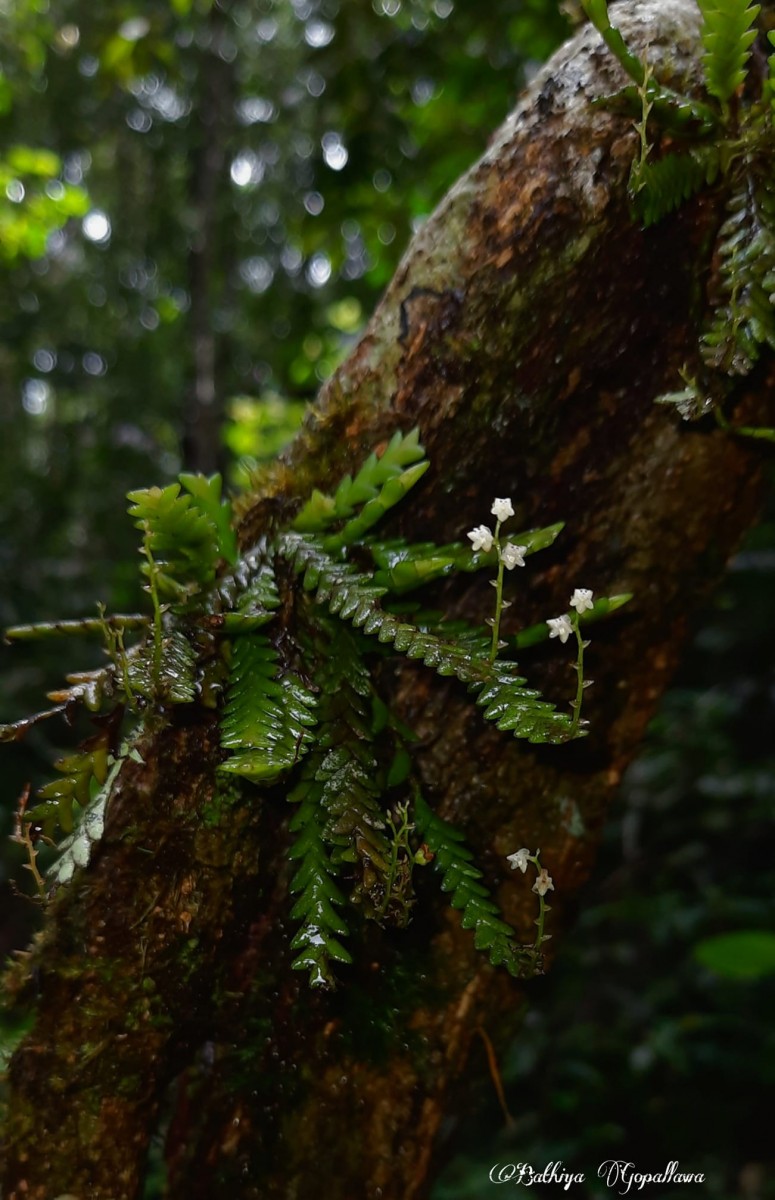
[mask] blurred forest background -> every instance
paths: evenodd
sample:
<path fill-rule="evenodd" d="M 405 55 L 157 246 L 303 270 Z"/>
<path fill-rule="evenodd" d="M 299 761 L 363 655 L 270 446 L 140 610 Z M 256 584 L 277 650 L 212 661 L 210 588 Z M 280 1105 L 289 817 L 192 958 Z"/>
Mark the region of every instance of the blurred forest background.
<path fill-rule="evenodd" d="M 104 0 L 0 0 L 0 260 L 5 281 L 0 298 L 0 625 L 94 614 L 97 600 L 111 610 L 134 611 L 140 603 L 134 531 L 124 512 L 127 489 L 171 480 L 180 469 L 221 471 L 235 489 L 288 439 L 318 387 L 352 346 L 418 223 L 479 154 L 530 76 L 570 29 L 555 0 L 350 0 Z M 771 1109 L 775 1071 L 775 835 L 775 673 L 775 505 L 770 505 L 692 637 L 685 663 L 627 783 L 573 929 L 550 976 L 529 984 L 526 1034 L 500 1064 L 514 1121 L 507 1124 L 489 1085 L 478 1094 L 478 1115 L 448 1133 L 458 1152 L 435 1190 L 437 1200 L 472 1200 L 490 1192 L 487 1172 L 494 1161 L 558 1161 L 588 1175 L 587 1195 L 609 1194 L 593 1177 L 602 1159 L 632 1159 L 640 1170 L 661 1170 L 671 1158 L 708 1180 L 695 1194 L 714 1198 L 775 1196 Z M 42 783 L 62 748 L 54 724 L 37 726 L 23 746 L 3 747 L 0 806 L 0 955 L 26 944 L 39 913 L 13 886 L 25 887 L 19 850 L 7 840 L 22 783 Z M 34 710 L 68 670 L 97 665 L 99 650 L 70 644 L 1 649 L 0 723 Z M 24 1020 L 17 1012 L 0 1024 L 0 1053 L 6 1055 Z"/>

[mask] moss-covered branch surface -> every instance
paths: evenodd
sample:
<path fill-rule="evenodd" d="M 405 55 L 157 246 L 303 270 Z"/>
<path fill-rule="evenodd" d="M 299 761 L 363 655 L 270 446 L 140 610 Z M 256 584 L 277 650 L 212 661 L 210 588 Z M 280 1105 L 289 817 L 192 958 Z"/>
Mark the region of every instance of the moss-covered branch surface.
<path fill-rule="evenodd" d="M 413 539 L 453 540 L 486 517 L 493 495 L 512 496 L 520 528 L 565 521 L 562 540 L 520 572 L 503 632 L 565 612 L 574 586 L 636 596 L 624 614 L 596 628 L 587 663 L 596 683 L 584 699 L 591 735 L 581 743 L 531 749 L 486 726 L 457 683 L 439 681 L 421 666 L 380 668 L 399 714 L 419 735 L 415 756 L 428 802 L 463 829 L 508 917 L 531 942 L 536 899 L 504 860 L 520 846 L 538 847 L 554 879 L 551 951 L 574 892 L 589 875 L 605 811 L 691 629 L 692 614 L 757 510 L 759 453 L 711 426 L 682 424 L 654 403 L 698 340 L 710 270 L 706 248 L 723 215 L 723 196 L 710 190 L 645 233 L 631 220 L 625 186 L 638 137 L 628 121 L 589 103 L 624 82 L 597 34 L 586 28 L 548 64 L 480 162 L 461 180 L 414 240 L 363 340 L 330 383 L 285 461 L 268 471 L 242 506 L 240 539 L 247 550 L 281 510 L 293 511 L 315 485 L 328 489 L 398 428 L 419 426 L 432 466 L 392 526 Z M 470 1081 L 487 1070 L 478 1026 L 500 1043 L 517 1025 L 523 994 L 505 971 L 494 971 L 444 901 L 423 903 L 409 932 L 370 930 L 334 994 L 314 992 L 291 969 L 287 813 L 282 789 L 224 784 L 215 771 L 222 757 L 212 715 L 190 704 L 141 741 L 142 763 L 126 763 L 109 806 L 106 837 L 92 864 L 56 899 L 29 959 L 15 968 L 10 985 L 36 1007 L 36 1022 L 13 1058 L 3 1186 L 10 1200 L 42 1200 L 65 1193 L 93 1200 L 131 1200 L 140 1195 L 150 1136 L 163 1110 L 169 1197 L 312 1197 L 406 1200 L 428 1194 L 444 1118 L 464 1112 Z M 650 58 L 685 88 L 698 75 L 697 7 L 688 0 L 617 5 L 617 21 L 636 50 L 648 40 Z M 571 698 L 576 683 L 563 655 L 535 652 L 531 675 L 550 699 Z M 746 423 L 766 422 L 772 372 L 763 361 L 737 400 Z M 493 601 L 485 578 L 455 584 L 455 610 L 480 622 Z"/>

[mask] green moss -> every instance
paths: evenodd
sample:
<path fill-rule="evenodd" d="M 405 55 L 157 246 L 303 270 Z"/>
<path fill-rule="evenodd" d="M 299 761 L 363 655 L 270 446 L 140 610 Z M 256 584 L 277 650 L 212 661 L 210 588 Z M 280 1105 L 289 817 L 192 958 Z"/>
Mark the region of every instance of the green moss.
<path fill-rule="evenodd" d="M 202 824 L 208 829 L 218 828 L 227 822 L 235 809 L 239 807 L 242 801 L 242 791 L 238 782 L 219 777 L 217 785 L 210 799 L 205 802 L 199 810 L 199 814 Z"/>

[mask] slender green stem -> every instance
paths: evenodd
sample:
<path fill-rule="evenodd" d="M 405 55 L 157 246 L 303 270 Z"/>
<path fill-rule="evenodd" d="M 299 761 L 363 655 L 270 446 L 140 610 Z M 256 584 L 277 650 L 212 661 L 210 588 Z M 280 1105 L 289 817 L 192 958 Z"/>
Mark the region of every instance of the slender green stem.
<path fill-rule="evenodd" d="M 575 665 L 577 674 L 577 686 L 575 699 L 572 703 L 573 715 L 569 738 L 573 738 L 579 729 L 583 697 L 584 685 L 583 667 L 585 642 L 581 633 L 579 614 L 575 612 L 571 618 L 578 647 L 578 657 Z"/>
<path fill-rule="evenodd" d="M 495 529 L 494 542 L 498 557 L 498 572 L 496 582 L 496 599 L 495 612 L 492 624 L 492 637 L 489 661 L 494 662 L 498 652 L 500 636 L 500 624 L 503 606 L 503 593 L 504 565 L 499 538 L 501 521 L 497 520 Z"/>
<path fill-rule="evenodd" d="M 38 852 L 33 843 L 31 834 L 27 825 L 24 838 L 24 844 L 28 857 L 28 861 L 24 866 L 32 873 L 39 899 L 45 901 L 46 897 L 46 891 L 45 884 L 37 865 Z"/>
<path fill-rule="evenodd" d="M 648 138 L 647 125 L 653 105 L 648 94 L 648 86 L 651 80 L 652 70 L 651 66 L 647 64 L 644 68 L 644 79 L 637 89 L 641 100 L 642 112 L 640 121 L 634 123 L 640 141 L 639 158 L 633 165 L 632 178 L 638 182 L 638 189 L 643 185 L 640 176 L 646 166 L 651 149 Z"/>
<path fill-rule="evenodd" d="M 133 690 L 129 672 L 129 667 L 127 655 L 122 632 L 118 631 L 115 636 L 116 654 L 116 661 L 121 673 L 122 680 L 122 684 L 128 704 L 133 708 Z"/>
<path fill-rule="evenodd" d="M 28 862 L 22 865 L 32 873 L 39 899 L 45 902 L 46 896 L 45 884 L 37 865 L 38 851 L 33 838 L 30 820 L 26 810 L 30 794 L 30 785 L 28 784 L 24 789 L 20 797 L 17 811 L 15 815 L 15 830 L 10 840 L 22 845 L 26 851 Z"/>
<path fill-rule="evenodd" d="M 147 617 L 136 614 L 116 614 L 108 617 L 104 617 L 37 623 L 10 627 L 5 632 L 5 636 L 8 641 L 18 641 L 74 635 L 84 635 L 103 634 L 105 627 L 121 631 L 147 628 L 149 622 Z"/>
<path fill-rule="evenodd" d="M 544 896 L 539 893 L 539 916 L 536 923 L 537 927 L 537 934 L 534 946 L 535 952 L 539 952 L 544 939 L 544 931 L 545 915 L 548 908 Z"/>
<path fill-rule="evenodd" d="M 539 914 L 535 923 L 537 927 L 537 932 L 534 944 L 530 947 L 526 948 L 534 974 L 538 967 L 541 956 L 541 948 L 544 941 L 549 939 L 544 931 L 546 915 L 551 909 L 545 899 L 545 895 L 537 892 L 539 903 Z M 540 861 L 540 850 L 536 850 L 536 855 L 528 857 L 528 861 L 535 865 L 537 880 L 541 877 L 542 867 Z"/>
<path fill-rule="evenodd" d="M 158 684 L 161 672 L 162 648 L 162 615 L 157 583 L 157 567 L 151 551 L 151 532 L 146 523 L 143 541 L 143 552 L 148 562 L 149 568 L 149 590 L 151 597 L 154 615 L 153 620 L 153 657 L 152 676 L 155 688 Z"/>
<path fill-rule="evenodd" d="M 721 429 L 728 433 L 744 437 L 760 440 L 775 442 L 775 428 L 767 427 L 732 426 L 724 415 L 720 408 L 716 407 L 714 411 L 717 423 Z"/>
<path fill-rule="evenodd" d="M 412 862 L 409 845 L 409 834 L 413 828 L 408 818 L 408 804 L 397 805 L 398 826 L 392 816 L 388 816 L 388 824 L 392 833 L 390 856 L 386 877 L 384 898 L 377 912 L 377 918 L 382 919 L 386 914 L 392 899 L 404 903 L 400 892 L 394 896 L 394 889 L 401 866 Z M 404 862 L 400 862 L 402 851 Z"/>
<path fill-rule="evenodd" d="M 129 675 L 128 662 L 124 638 L 123 628 L 116 625 L 105 614 L 105 608 L 104 604 L 98 604 L 99 618 L 102 625 L 105 647 L 117 673 L 121 677 L 122 687 L 128 703 L 132 707 L 133 691 Z M 149 623 L 146 618 L 145 625 Z"/>

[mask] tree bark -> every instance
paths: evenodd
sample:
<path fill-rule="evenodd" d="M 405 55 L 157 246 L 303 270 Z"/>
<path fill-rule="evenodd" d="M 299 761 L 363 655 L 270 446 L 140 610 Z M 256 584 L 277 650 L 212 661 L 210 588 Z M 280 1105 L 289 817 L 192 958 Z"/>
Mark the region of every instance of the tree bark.
<path fill-rule="evenodd" d="M 621 85 L 620 75 L 596 34 L 588 27 L 550 61 L 478 163 L 456 186 L 416 237 L 360 344 L 330 382 L 286 459 L 268 471 L 242 505 L 241 544 L 251 546 L 279 505 L 289 506 L 316 485 L 329 487 L 395 430 L 419 426 L 432 466 L 394 526 L 414 539 L 452 540 L 486 519 L 494 494 L 513 497 L 520 528 L 566 521 L 560 542 L 521 572 L 510 618 L 516 628 L 565 611 L 574 586 L 636 594 L 622 616 L 592 631 L 587 740 L 558 747 L 528 747 L 486 726 L 460 687 L 409 663 L 383 680 L 399 713 L 421 736 L 417 762 L 429 800 L 464 829 L 510 921 L 531 941 L 535 897 L 503 857 L 522 846 L 539 847 L 555 882 L 551 919 L 553 953 L 579 887 L 590 874 L 604 815 L 691 628 L 692 614 L 756 512 L 759 499 L 758 450 L 703 423 L 687 426 L 653 401 L 694 353 L 709 273 L 708 241 L 723 215 L 723 194 L 709 191 L 651 230 L 638 229 L 629 212 L 625 184 L 637 140 L 629 122 L 589 102 Z M 407 1200 L 426 1195 L 445 1148 L 441 1123 L 464 1113 L 469 1079 L 487 1069 L 478 1029 L 502 1046 L 517 1026 L 524 991 L 504 972 L 491 969 L 452 910 L 428 888 L 408 933 L 368 930 L 336 994 L 314 992 L 290 969 L 287 840 L 282 790 L 224 789 L 214 774 L 220 755 L 212 714 L 191 705 L 145 736 L 140 762 L 123 772 L 109 807 L 105 838 L 92 863 L 55 899 L 31 956 L 10 975 L 11 990 L 35 992 L 36 1022 L 11 1061 L 4 1184 L 8 1200 L 44 1200 L 65 1193 L 92 1200 L 129 1200 L 140 1195 L 149 1138 L 162 1109 L 168 1114 L 167 1151 L 169 1197 L 311 1198 Z M 698 18 L 690 0 L 654 0 L 617 6 L 618 23 L 677 79 L 699 77 Z M 561 701 L 573 692 L 568 659 L 551 649 L 524 666 L 546 696 Z M 491 601 L 485 579 L 446 588 L 444 604 L 479 621 Z M 767 363 L 738 397 L 738 414 L 765 421 L 773 371 Z"/>

